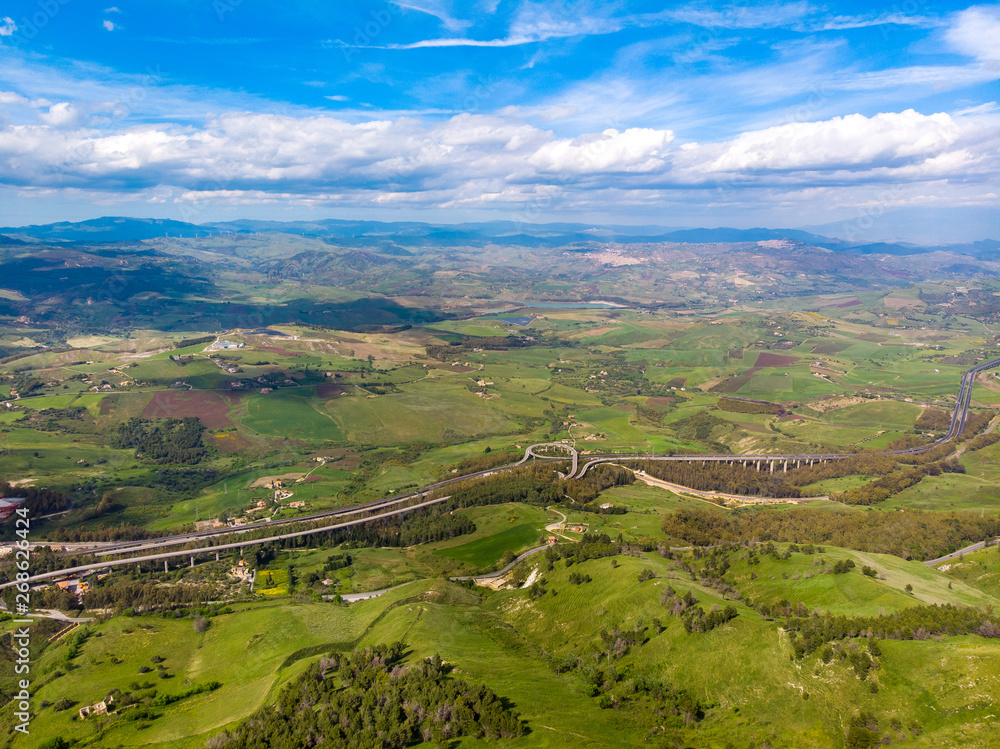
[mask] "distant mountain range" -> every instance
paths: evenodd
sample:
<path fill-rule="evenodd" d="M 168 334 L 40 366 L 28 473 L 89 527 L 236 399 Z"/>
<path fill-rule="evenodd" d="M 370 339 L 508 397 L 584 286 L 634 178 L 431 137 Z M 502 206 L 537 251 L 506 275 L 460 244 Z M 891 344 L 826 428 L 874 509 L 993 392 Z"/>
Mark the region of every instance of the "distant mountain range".
<path fill-rule="evenodd" d="M 597 226 L 567 223 L 534 224 L 505 221 L 452 224 L 336 220 L 278 222 L 247 219 L 198 225 L 174 220 L 118 217 L 105 217 L 86 221 L 0 228 L 0 246 L 15 246 L 21 244 L 104 243 L 131 242 L 165 237 L 192 238 L 234 234 L 283 234 L 311 237 L 342 246 L 397 248 L 483 246 L 495 244 L 526 247 L 554 247 L 597 242 L 634 243 L 741 243 L 783 239 L 851 254 L 914 255 L 937 251 L 947 251 L 982 258 L 1000 256 L 1000 241 L 989 239 L 953 244 L 918 245 L 898 242 L 855 242 L 799 229 L 676 228 L 655 226 Z"/>
<path fill-rule="evenodd" d="M 1000 239 L 1000 208 L 995 206 L 919 207 L 907 207 L 890 210 L 876 203 L 858 217 L 824 224 L 800 227 L 805 230 L 824 236 L 849 242 L 862 243 L 891 243 L 947 246 L 955 244 L 972 243 L 985 238 Z"/>

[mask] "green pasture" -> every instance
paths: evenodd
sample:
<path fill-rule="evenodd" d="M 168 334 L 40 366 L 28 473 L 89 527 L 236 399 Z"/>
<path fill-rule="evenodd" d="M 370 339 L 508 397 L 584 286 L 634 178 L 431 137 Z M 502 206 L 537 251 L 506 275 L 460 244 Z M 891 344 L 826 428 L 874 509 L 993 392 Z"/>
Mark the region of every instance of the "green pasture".
<path fill-rule="evenodd" d="M 59 736 L 72 740 L 88 740 L 101 730 L 100 746 L 142 746 L 168 744 L 173 748 L 202 748 L 206 740 L 228 724 L 249 714 L 273 693 L 274 687 L 299 673 L 308 661 L 297 660 L 294 653 L 305 648 L 351 642 L 360 636 L 398 596 L 392 592 L 384 598 L 355 604 L 348 608 L 316 603 L 294 603 L 283 598 L 267 603 L 238 606 L 235 613 L 213 617 L 207 632 L 195 634 L 191 618 L 177 619 L 157 616 L 117 617 L 89 628 L 93 631 L 65 676 L 53 680 L 50 673 L 59 666 L 64 670 L 65 643 L 48 649 L 36 665 L 36 674 L 48 673 L 35 693 L 36 704 L 68 697 L 77 704 L 64 712 L 42 707 L 33 718 L 31 739 L 14 742 L 13 747 L 33 747 L 46 737 Z M 224 685 L 217 691 L 191 697 L 155 711 L 161 716 L 139 731 L 137 724 L 112 716 L 83 720 L 74 719 L 79 707 L 101 701 L 112 688 L 128 690 L 131 682 L 151 681 L 159 693 L 177 693 L 190 686 L 216 680 Z M 138 672 L 140 666 L 153 667 L 152 656 L 165 657 L 163 664 L 172 678 L 159 680 L 155 669 L 146 675 Z M 276 577 L 286 573 L 282 570 L 271 572 Z"/>
<path fill-rule="evenodd" d="M 867 484 L 872 480 L 871 477 L 859 475 L 850 476 L 828 479 L 802 487 L 802 496 L 813 496 L 828 495 L 846 491 Z"/>
<path fill-rule="evenodd" d="M 363 639 L 362 645 L 401 639 L 410 645 L 409 661 L 413 663 L 436 653 L 456 667 L 461 677 L 486 684 L 499 695 L 509 700 L 528 724 L 531 733 L 514 742 L 504 742 L 509 746 L 554 749 L 570 745 L 597 749 L 610 746 L 640 746 L 643 731 L 630 724 L 627 717 L 612 711 L 596 710 L 594 700 L 586 696 L 582 680 L 571 674 L 556 674 L 545 662 L 540 652 L 499 617 L 477 605 L 480 597 L 451 585 L 439 583 L 434 589 L 388 610 Z M 460 741 L 460 746 L 481 748 L 497 745 L 481 740 Z"/>
<path fill-rule="evenodd" d="M 486 401 L 465 388 L 449 383 L 435 383 L 426 381 L 401 386 L 402 392 L 376 396 L 359 395 L 327 401 L 322 407 L 331 417 L 344 435 L 352 442 L 366 444 L 397 444 L 407 442 L 441 442 L 446 433 L 466 438 L 510 431 L 507 419 Z"/>
<path fill-rule="evenodd" d="M 929 477 L 916 486 L 911 487 L 881 503 L 880 507 L 887 509 L 905 508 L 946 511 L 968 510 L 995 511 L 1000 508 L 1000 488 L 994 482 L 984 482 L 973 477 L 950 474 L 937 477 Z"/>
<path fill-rule="evenodd" d="M 475 568 L 485 568 L 497 562 L 506 551 L 515 552 L 537 544 L 545 531 L 536 524 L 529 523 L 514 525 L 493 535 L 457 546 L 439 550 L 435 553 L 469 565 Z"/>
<path fill-rule="evenodd" d="M 943 564 L 937 565 L 937 569 L 951 577 L 983 592 L 995 598 L 1000 598 L 1000 546 L 993 545 L 984 549 L 966 554 L 959 558 Z"/>
<path fill-rule="evenodd" d="M 435 562 L 425 557 L 424 548 L 436 556 L 454 560 L 478 569 L 487 567 L 498 561 L 505 551 L 516 552 L 538 544 L 540 537 L 545 535 L 544 526 L 559 520 L 558 515 L 530 505 L 517 503 L 485 507 L 475 507 L 459 510 L 475 522 L 476 530 L 473 534 L 465 535 L 446 541 L 425 545 L 416 557 L 431 565 Z"/>
<path fill-rule="evenodd" d="M 678 508 L 697 509 L 712 508 L 709 503 L 637 481 L 629 486 L 613 487 L 602 492 L 596 504 L 608 503 L 628 508 L 629 512 L 623 515 L 609 515 L 579 512 L 569 514 L 570 521 L 588 523 L 590 530 L 596 533 L 605 533 L 614 539 L 620 533 L 626 537 L 661 538 L 660 521 L 664 513 Z"/>
<path fill-rule="evenodd" d="M 875 400 L 830 411 L 824 414 L 821 420 L 845 425 L 901 431 L 912 429 L 916 420 L 924 409 L 917 405 L 894 400 Z"/>
<path fill-rule="evenodd" d="M 89 409 L 106 397 L 107 393 L 77 393 L 24 398 L 16 401 L 16 405 L 33 410 L 50 409 L 63 409 L 71 407 L 81 407 Z"/>
<path fill-rule="evenodd" d="M 329 441 L 338 442 L 345 441 L 346 437 L 335 420 L 328 415 L 319 411 L 313 404 L 322 408 L 325 404 L 316 398 L 314 388 L 282 388 L 266 394 L 254 394 L 244 401 L 245 414 L 241 419 L 243 425 L 264 436 L 301 440 L 310 442 Z"/>
<path fill-rule="evenodd" d="M 996 605 L 994 599 L 969 586 L 954 585 L 952 589 L 948 588 L 949 578 L 918 561 L 906 561 L 890 555 L 865 553 L 825 546 L 823 554 L 794 554 L 787 560 L 758 555 L 761 564 L 751 566 L 734 556 L 730 573 L 740 589 L 754 600 L 775 604 L 782 600 L 804 603 L 810 611 L 816 610 L 842 614 L 874 616 L 921 604 L 942 603 L 948 601 L 974 606 Z M 855 561 L 856 567 L 847 573 L 831 574 L 824 571 L 843 558 Z M 866 565 L 877 570 L 886 579 L 873 579 L 862 574 L 861 569 Z M 907 584 L 913 585 L 913 596 L 904 590 Z"/>
<path fill-rule="evenodd" d="M 127 467 L 135 463 L 132 451 L 111 449 L 104 446 L 97 435 L 68 435 L 17 427 L 16 423 L 5 427 L 6 433 L 0 435 L 4 452 L 0 457 L 0 474 L 9 479 L 34 478 L 43 484 L 65 486 L 85 477 Z"/>

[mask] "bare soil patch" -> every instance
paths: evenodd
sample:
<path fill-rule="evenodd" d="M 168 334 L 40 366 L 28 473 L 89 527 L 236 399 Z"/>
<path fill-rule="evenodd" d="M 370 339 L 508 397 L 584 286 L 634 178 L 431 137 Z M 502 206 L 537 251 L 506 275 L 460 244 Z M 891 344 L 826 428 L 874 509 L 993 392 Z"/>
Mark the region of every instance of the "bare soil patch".
<path fill-rule="evenodd" d="M 234 426 L 228 416 L 230 401 L 222 394 L 198 391 L 169 391 L 156 393 L 142 412 L 143 418 L 172 418 L 197 417 L 207 429 L 219 429 Z"/>
<path fill-rule="evenodd" d="M 676 399 L 672 397 L 662 396 L 656 397 L 649 397 L 646 402 L 648 406 L 666 406 L 673 405 Z"/>
<path fill-rule="evenodd" d="M 304 476 L 304 473 L 289 473 L 281 475 L 267 476 L 259 478 L 250 484 L 248 488 L 253 488 L 262 487 L 272 483 L 276 480 L 279 480 L 283 482 L 292 482 Z"/>
<path fill-rule="evenodd" d="M 767 352 L 762 352 L 757 359 L 753 371 L 765 367 L 789 367 L 794 365 L 799 362 L 796 357 L 780 355 Z"/>
<path fill-rule="evenodd" d="M 583 331 L 569 336 L 572 339 L 578 339 L 588 337 L 597 337 L 615 331 L 621 330 L 621 326 L 600 326 Z"/>
<path fill-rule="evenodd" d="M 119 396 L 116 394 L 107 396 L 100 402 L 100 415 L 105 416 L 111 414 L 118 402 Z"/>
<path fill-rule="evenodd" d="M 735 376 L 709 388 L 711 392 L 734 393 L 738 392 L 740 388 L 749 383 L 755 374 L 765 367 L 777 367 L 786 368 L 799 362 L 798 358 L 794 357 L 775 354 L 768 352 L 760 353 L 754 366 Z"/>
<path fill-rule="evenodd" d="M 719 385 L 713 387 L 710 390 L 727 393 L 737 393 L 742 386 L 750 382 L 753 376 L 758 370 L 754 367 L 730 379 L 723 382 Z"/>

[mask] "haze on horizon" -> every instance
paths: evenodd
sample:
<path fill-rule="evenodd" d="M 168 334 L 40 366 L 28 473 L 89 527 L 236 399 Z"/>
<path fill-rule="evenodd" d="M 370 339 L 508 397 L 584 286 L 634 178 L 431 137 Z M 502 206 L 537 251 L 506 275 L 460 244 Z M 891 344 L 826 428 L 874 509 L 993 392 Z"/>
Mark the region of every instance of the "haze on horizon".
<path fill-rule="evenodd" d="M 303 0 L 278 7 L 232 0 L 174 1 L 169 12 L 126 0 L 114 6 L 16 0 L 0 11 L 0 225 L 16 226 L 110 215 L 153 216 L 197 223 L 245 217 L 285 220 L 334 217 L 440 222 L 505 220 L 635 224 L 812 227 L 847 221 L 870 226 L 872 240 L 898 236 L 912 216 L 971 223 L 967 239 L 999 234 L 1000 114 L 996 104 L 1000 62 L 1000 6 L 915 2 L 873 10 L 862 2 L 741 4 L 580 3 L 491 0 L 465 4 L 436 0 L 331 4 Z"/>

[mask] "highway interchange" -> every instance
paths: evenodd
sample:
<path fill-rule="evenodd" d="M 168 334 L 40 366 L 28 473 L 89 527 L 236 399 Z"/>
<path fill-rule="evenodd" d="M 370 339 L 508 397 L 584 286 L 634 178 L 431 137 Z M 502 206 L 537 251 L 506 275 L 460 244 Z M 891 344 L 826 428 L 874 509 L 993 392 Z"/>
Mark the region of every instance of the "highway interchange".
<path fill-rule="evenodd" d="M 429 498 L 431 493 L 446 486 L 514 469 L 533 458 L 552 458 L 551 451 L 563 450 L 572 462 L 567 478 L 581 478 L 592 466 L 613 461 L 635 460 L 727 462 L 767 466 L 772 472 L 778 463 L 785 469 L 789 463 L 841 460 L 852 455 L 837 453 L 789 454 L 688 454 L 680 455 L 612 454 L 589 456 L 588 462 L 579 467 L 579 455 L 574 447 L 561 442 L 536 444 L 527 447 L 523 458 L 516 463 L 447 479 L 399 497 L 385 498 L 347 508 L 304 515 L 286 519 L 136 541 L 91 544 L 87 550 L 96 555 L 110 557 L 153 550 L 157 553 L 113 559 L 31 576 L 21 582 L 29 583 L 130 564 L 164 561 L 189 557 L 192 565 L 196 556 L 233 550 L 348 528 L 382 518 L 397 516 L 448 500 L 448 496 Z M 1000 365 L 1000 358 L 984 361 L 963 373 L 948 432 L 933 443 L 913 448 L 883 452 L 893 455 L 908 455 L 924 453 L 955 438 L 963 429 L 968 415 L 975 378 L 981 372 Z M 187 545 L 223 536 L 244 535 L 262 529 L 327 520 L 341 520 L 355 515 L 363 516 L 337 523 L 216 545 L 208 545 L 171 551 L 158 551 L 172 546 Z M 18 580 L 0 584 L 0 589 L 16 585 Z M 41 542 L 33 545 L 67 546 L 63 544 Z M 83 544 L 72 544 L 73 550 L 83 550 Z"/>

